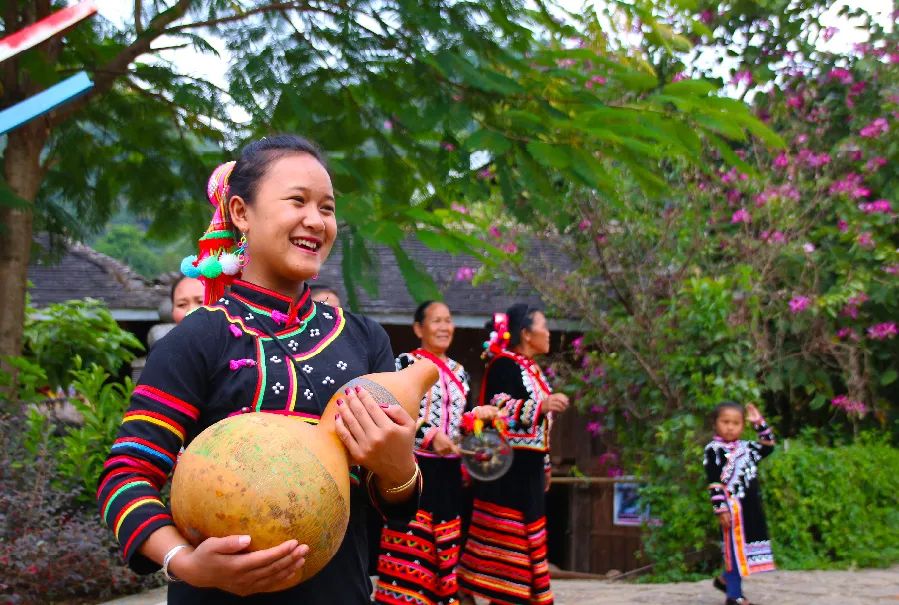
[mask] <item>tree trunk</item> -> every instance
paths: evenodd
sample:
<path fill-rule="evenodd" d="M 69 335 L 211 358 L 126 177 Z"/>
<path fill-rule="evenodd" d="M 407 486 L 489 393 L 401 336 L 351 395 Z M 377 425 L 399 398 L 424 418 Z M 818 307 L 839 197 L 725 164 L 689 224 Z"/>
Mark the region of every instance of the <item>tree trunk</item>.
<path fill-rule="evenodd" d="M 29 204 L 24 208 L 0 207 L 0 240 L 0 287 L 5 293 L 0 299 L 0 356 L 21 354 L 26 286 L 30 249 L 32 244 L 33 204 L 38 192 L 42 178 L 40 155 L 48 134 L 41 120 L 17 129 L 9 134 L 4 157 L 4 178 L 12 190 Z"/>

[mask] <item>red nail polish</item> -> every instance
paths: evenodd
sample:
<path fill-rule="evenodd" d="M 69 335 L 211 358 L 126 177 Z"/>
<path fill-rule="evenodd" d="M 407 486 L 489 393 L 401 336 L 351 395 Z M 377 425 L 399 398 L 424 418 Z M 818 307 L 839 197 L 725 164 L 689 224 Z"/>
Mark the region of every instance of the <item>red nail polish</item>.
<path fill-rule="evenodd" d="M 382 409 L 386 409 L 390 407 L 389 405 L 385 404 L 379 404 L 379 405 Z"/>
<path fill-rule="evenodd" d="M 345 394 L 348 396 L 352 394 L 352 390 L 350 388 L 346 388 L 345 390 Z"/>
<path fill-rule="evenodd" d="M 364 389 L 360 386 L 357 386 L 355 387 L 356 393 L 361 393 L 363 390 Z"/>
<path fill-rule="evenodd" d="M 344 400 L 340 398 L 336 400 L 337 407 L 343 405 L 344 401 Z"/>

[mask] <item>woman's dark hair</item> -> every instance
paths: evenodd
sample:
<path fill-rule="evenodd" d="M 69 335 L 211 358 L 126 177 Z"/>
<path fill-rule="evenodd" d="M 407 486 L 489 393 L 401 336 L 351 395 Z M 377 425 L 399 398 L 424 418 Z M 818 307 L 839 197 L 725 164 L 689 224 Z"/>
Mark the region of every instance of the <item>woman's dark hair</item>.
<path fill-rule="evenodd" d="M 414 323 L 422 324 L 424 322 L 427 310 L 430 306 L 440 301 L 431 300 L 427 300 L 420 304 L 416 309 L 414 313 Z"/>
<path fill-rule="evenodd" d="M 535 314 L 541 311 L 539 308 L 532 307 L 524 303 L 516 303 L 509 307 L 506 312 L 508 318 L 510 338 L 509 347 L 514 347 L 521 343 L 521 331 L 532 327 Z"/>
<path fill-rule="evenodd" d="M 743 405 L 734 401 L 722 401 L 715 406 L 712 413 L 712 423 L 714 424 L 718 419 L 722 411 L 728 409 L 737 410 L 745 419 L 745 410 Z"/>
<path fill-rule="evenodd" d="M 258 183 L 273 162 L 286 156 L 297 154 L 307 154 L 315 158 L 327 171 L 327 164 L 323 154 L 316 144 L 302 137 L 294 135 L 281 134 L 263 138 L 247 145 L 242 149 L 241 154 L 229 178 L 230 195 L 239 196 L 250 204 L 254 201 L 257 191 Z"/>
<path fill-rule="evenodd" d="M 170 300 L 174 306 L 174 295 L 177 287 L 183 280 L 188 277 L 185 275 L 179 275 L 171 285 L 170 294 Z"/>

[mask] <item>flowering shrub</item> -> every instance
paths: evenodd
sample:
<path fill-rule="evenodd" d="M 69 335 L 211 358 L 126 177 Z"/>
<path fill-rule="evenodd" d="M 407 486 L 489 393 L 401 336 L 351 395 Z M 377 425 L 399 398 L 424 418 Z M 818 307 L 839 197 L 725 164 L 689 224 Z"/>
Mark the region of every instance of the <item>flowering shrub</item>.
<path fill-rule="evenodd" d="M 740 142 L 730 146 L 705 136 L 696 146 L 706 163 L 700 170 L 669 155 L 664 145 L 655 150 L 664 184 L 648 188 L 646 178 L 621 176 L 612 157 L 604 160 L 608 172 L 619 177 L 611 190 L 558 183 L 560 203 L 520 218 L 492 218 L 493 227 L 525 252 L 509 255 L 482 273 L 509 271 L 539 291 L 559 316 L 581 318 L 587 330 L 554 365 L 561 384 L 588 417 L 587 430 L 620 459 L 620 466 L 649 483 L 643 495 L 663 524 L 649 529 L 644 552 L 674 574 L 688 569 L 686 554 L 715 542 L 714 526 L 702 491 L 701 448 L 712 437 L 707 415 L 717 402 L 728 399 L 759 402 L 781 436 L 794 436 L 813 426 L 820 441 L 843 444 L 863 430 L 879 430 L 898 443 L 897 319 L 899 312 L 899 231 L 894 210 L 899 184 L 895 135 L 899 111 L 896 43 L 872 24 L 870 41 L 852 51 L 837 56 L 817 49 L 813 38 L 824 33 L 809 11 L 802 27 L 791 20 L 776 27 L 761 14 L 739 14 L 739 7 L 721 8 L 706 18 L 718 44 L 727 45 L 758 33 L 751 46 L 740 49 L 744 65 L 734 73 L 733 84 L 745 95 L 754 85 L 751 109 L 778 136 L 746 136 L 720 122 L 715 126 Z M 538 251 L 549 246 L 566 254 L 567 264 Z M 741 101 L 721 98 L 721 106 L 733 107 Z M 794 37 L 802 52 L 789 50 Z M 619 465 L 602 464 L 607 474 Z M 722 31 L 743 33 L 730 39 Z"/>

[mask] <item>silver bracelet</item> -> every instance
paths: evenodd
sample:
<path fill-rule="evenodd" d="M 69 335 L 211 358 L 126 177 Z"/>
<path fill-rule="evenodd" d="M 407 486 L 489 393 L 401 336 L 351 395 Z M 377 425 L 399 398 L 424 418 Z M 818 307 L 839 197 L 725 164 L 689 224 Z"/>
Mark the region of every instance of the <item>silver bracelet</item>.
<path fill-rule="evenodd" d="M 179 551 L 190 546 L 189 544 L 181 544 L 171 548 L 164 556 L 162 564 L 162 572 L 166 580 L 170 582 L 179 582 L 180 579 L 170 574 L 168 570 L 168 567 L 171 561 Z"/>

